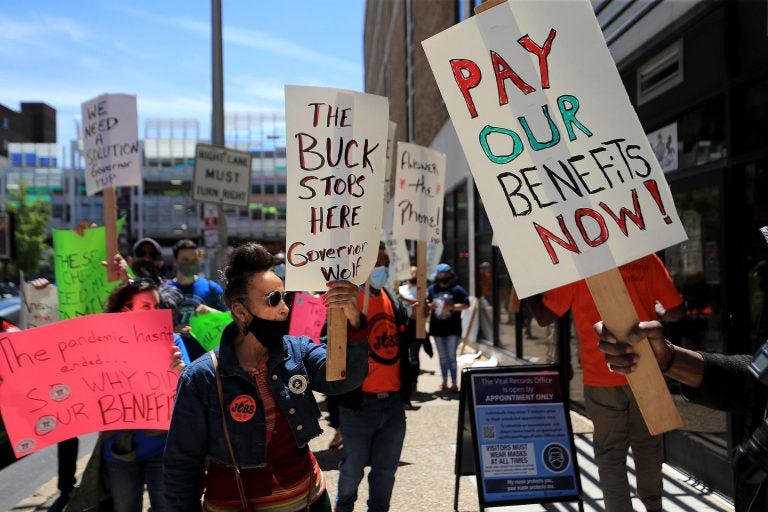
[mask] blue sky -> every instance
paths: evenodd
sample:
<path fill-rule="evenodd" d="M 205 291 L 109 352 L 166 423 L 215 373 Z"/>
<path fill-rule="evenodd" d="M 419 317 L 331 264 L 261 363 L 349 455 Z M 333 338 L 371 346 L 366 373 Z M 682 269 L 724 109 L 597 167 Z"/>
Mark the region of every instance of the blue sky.
<path fill-rule="evenodd" d="M 211 98 L 210 2 L 206 0 L 135 0 L 120 2 L 41 0 L 0 0 L 0 44 L 3 63 L 0 75 L 0 103 L 17 111 L 21 101 L 42 101 L 57 109 L 58 143 L 66 143 L 75 137 L 75 117 L 80 115 L 80 103 L 103 93 L 125 93 L 138 95 L 139 136 L 143 138 L 145 118 L 196 118 L 200 123 L 200 138 L 210 138 Z M 284 84 L 311 85 L 363 90 L 363 0 L 295 0 L 288 2 L 268 2 L 260 0 L 222 0 L 225 113 L 284 111 Z"/>

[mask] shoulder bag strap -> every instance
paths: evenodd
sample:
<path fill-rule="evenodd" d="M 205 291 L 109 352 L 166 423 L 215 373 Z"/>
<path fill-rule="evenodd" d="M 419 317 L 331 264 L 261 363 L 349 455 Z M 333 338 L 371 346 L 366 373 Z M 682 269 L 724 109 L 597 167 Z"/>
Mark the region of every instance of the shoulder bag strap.
<path fill-rule="evenodd" d="M 227 424 L 224 406 L 224 399 L 223 388 L 220 375 L 218 369 L 218 361 L 213 349 L 209 352 L 212 359 L 215 376 L 220 408 L 222 416 L 222 422 L 225 440 L 227 444 L 234 467 L 236 482 L 243 510 L 247 511 L 251 510 L 248 505 L 247 497 L 242 480 L 239 465 L 236 459 Z"/>

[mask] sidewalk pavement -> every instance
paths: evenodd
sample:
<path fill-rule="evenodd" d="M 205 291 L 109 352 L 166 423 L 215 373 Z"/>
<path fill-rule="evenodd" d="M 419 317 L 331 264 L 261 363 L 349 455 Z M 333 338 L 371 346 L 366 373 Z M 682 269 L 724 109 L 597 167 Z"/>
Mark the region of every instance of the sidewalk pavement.
<path fill-rule="evenodd" d="M 438 359 L 436 350 L 433 359 L 421 353 L 422 370 L 413 402 L 415 409 L 407 411 L 407 431 L 391 504 L 391 512 L 447 512 L 453 510 L 455 480 L 454 471 L 458 416 L 459 394 L 437 391 L 441 381 Z M 733 511 L 732 505 L 672 468 L 664 465 L 664 511 L 671 512 Z M 592 425 L 590 419 L 571 411 L 571 417 L 584 497 L 584 510 L 590 512 L 604 509 L 592 444 Z M 343 449 L 328 449 L 334 432 L 323 419 L 321 423 L 326 432 L 309 443 L 325 474 L 331 499 L 335 499 L 338 477 L 338 465 Z M 57 496 L 56 483 L 55 478 L 39 488 L 35 495 L 14 506 L 13 512 L 46 511 Z M 459 493 L 459 512 L 475 512 L 480 510 L 477 496 L 475 476 L 465 476 L 460 478 Z M 577 504 L 573 502 L 541 505 L 522 505 L 493 508 L 502 512 L 577 511 Z M 493 364 L 477 354 L 459 356 L 459 371 L 465 366 Z M 367 487 L 367 474 L 360 486 L 357 510 L 366 511 Z M 634 493 L 634 465 L 630 458 L 628 469 Z M 78 478 L 88 460 L 85 456 L 78 464 Z M 633 499 L 634 510 L 644 510 L 639 500 Z M 149 508 L 145 493 L 145 512 Z M 324 406 L 323 398 L 319 395 L 320 406 Z"/>

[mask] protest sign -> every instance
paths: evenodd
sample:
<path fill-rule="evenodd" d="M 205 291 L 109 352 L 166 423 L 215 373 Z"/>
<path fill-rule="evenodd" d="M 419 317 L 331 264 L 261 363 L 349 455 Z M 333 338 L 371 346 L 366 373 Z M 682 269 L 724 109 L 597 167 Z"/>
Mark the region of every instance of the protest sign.
<path fill-rule="evenodd" d="M 399 285 L 399 282 L 411 278 L 410 267 L 410 257 L 405 240 L 401 238 L 395 238 L 390 235 L 383 235 L 382 239 L 386 242 L 386 247 L 390 262 L 389 267 L 389 281 L 391 285 Z M 394 286 L 395 290 L 398 287 Z"/>
<path fill-rule="evenodd" d="M 327 88 L 286 86 L 287 172 L 288 205 L 286 244 L 286 289 L 295 291 L 325 289 L 327 281 L 346 279 L 356 284 L 364 283 L 374 265 L 377 257 L 381 226 L 387 135 L 388 101 L 385 97 Z"/>
<path fill-rule="evenodd" d="M 384 204 L 382 222 L 382 228 L 385 234 L 391 234 L 392 228 L 394 205 L 394 155 L 396 144 L 395 138 L 397 123 L 390 121 L 387 141 L 385 171 L 384 194 Z"/>
<path fill-rule="evenodd" d="M 46 325 L 55 322 L 59 320 L 59 313 L 58 292 L 56 286 L 50 284 L 41 289 L 36 288 L 26 281 L 25 281 L 22 273 L 20 281 L 20 294 L 22 302 L 22 306 L 20 312 L 20 329 L 26 329 Z"/>
<path fill-rule="evenodd" d="M 212 350 L 220 344 L 221 334 L 226 326 L 234 320 L 230 312 L 208 312 L 210 313 L 199 314 L 195 313 L 190 318 L 190 333 L 206 351 Z"/>
<path fill-rule="evenodd" d="M 248 208 L 250 202 L 251 180 L 251 155 L 247 152 L 228 149 L 211 145 L 198 143 L 196 147 L 196 153 L 192 189 L 192 199 L 197 201 Z"/>
<path fill-rule="evenodd" d="M 663 174 L 629 100 L 588 0 L 554 1 L 517 0 L 499 3 L 468 19 L 422 43 L 481 196 L 518 296 L 522 298 L 585 278 L 600 316 L 618 339 L 625 340 L 638 318 L 617 267 L 686 239 L 685 233 Z M 640 360 L 637 371 L 627 377 L 650 432 L 656 435 L 683 425 L 646 340 L 636 345 Z"/>
<path fill-rule="evenodd" d="M 74 319 L 15 333 L 1 333 L 0 338 L 0 374 L 5 379 L 0 389 L 0 409 L 15 455 L 19 457 L 66 439 L 90 432 L 126 429 L 168 429 L 178 376 L 176 370 L 170 370 L 173 339 L 172 319 L 170 310 L 100 314 Z"/>
<path fill-rule="evenodd" d="M 676 212 L 665 178 L 631 105 L 588 1 L 549 1 L 523 0 L 504 2 L 422 42 L 462 146 L 518 294 L 525 297 L 614 268 L 684 240 L 686 235 Z"/>
<path fill-rule="evenodd" d="M 106 299 L 111 291 L 120 282 L 108 282 L 106 269 L 101 265 L 101 261 L 107 261 L 105 243 L 106 231 L 104 227 L 83 229 L 82 235 L 73 230 L 53 230 L 52 236 L 54 244 L 54 267 L 58 294 L 60 319 L 67 319 L 90 314 L 103 312 Z M 123 218 L 117 224 L 118 231 L 122 229 Z"/>
<path fill-rule="evenodd" d="M 395 184 L 393 234 L 397 238 L 410 239 L 433 243 L 442 242 L 443 203 L 446 162 L 445 154 L 428 148 L 409 143 L 399 142 L 397 149 Z"/>
<path fill-rule="evenodd" d="M 85 162 L 86 195 L 92 195 L 104 189 L 119 186 L 137 186 L 141 184 L 141 162 L 138 137 L 136 96 L 124 94 L 104 94 L 82 103 L 81 108 L 83 128 L 83 154 Z"/>
<path fill-rule="evenodd" d="M 326 315 L 327 309 L 322 299 L 306 293 L 296 293 L 294 299 L 291 315 L 289 330 L 289 335 L 300 336 L 306 336 L 312 339 L 315 343 L 319 343 L 322 328 L 326 321 Z"/>

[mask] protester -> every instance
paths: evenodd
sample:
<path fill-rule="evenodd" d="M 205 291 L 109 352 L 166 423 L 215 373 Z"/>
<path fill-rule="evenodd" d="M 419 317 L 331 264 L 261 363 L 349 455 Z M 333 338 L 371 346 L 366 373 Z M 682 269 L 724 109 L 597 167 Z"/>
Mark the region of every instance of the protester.
<path fill-rule="evenodd" d="M 636 343 L 647 338 L 658 365 L 664 375 L 681 383 L 681 394 L 689 401 L 715 409 L 741 414 L 751 418 L 753 425 L 760 425 L 757 429 L 764 437 L 768 424 L 762 420 L 768 413 L 765 406 L 768 389 L 754 377 L 747 367 L 752 358 L 747 355 L 730 355 L 693 351 L 673 344 L 665 339 L 662 326 L 658 321 L 641 322 L 631 331 L 626 342 L 619 342 L 601 321 L 593 327 L 600 339 L 599 346 L 611 371 L 622 374 L 629 374 L 637 369 L 640 357 L 633 347 Z M 752 440 L 737 452 L 736 461 L 737 477 L 741 480 L 753 475 L 760 477 L 751 482 L 736 482 L 735 509 L 747 512 L 768 512 L 768 498 L 763 481 L 765 477 L 767 448 L 764 443 L 752 435 Z"/>
<path fill-rule="evenodd" d="M 600 318 L 585 281 L 581 280 L 530 298 L 525 301 L 539 324 L 546 327 L 571 308 L 579 338 L 586 408 L 594 426 L 594 449 L 606 510 L 610 512 L 629 512 L 633 511 L 627 474 L 627 449 L 631 446 L 636 468 L 638 497 L 649 512 L 662 510 L 662 472 L 663 454 L 662 437 L 650 435 L 625 376 L 608 371 L 602 354 L 597 347 L 598 341 L 592 327 Z M 679 320 L 684 314 L 682 299 L 660 259 L 654 254 L 618 267 L 639 318 L 644 321 L 658 318 L 669 321 Z"/>
<path fill-rule="evenodd" d="M 320 434 L 319 409 L 312 391 L 328 394 L 344 392 L 360 385 L 367 370 L 367 328 L 358 306 L 355 286 L 346 281 L 332 281 L 324 297 L 327 307 L 341 307 L 348 321 L 347 372 L 345 380 L 329 381 L 325 380 L 326 348 L 306 337 L 289 336 L 287 319 L 289 308 L 280 278 L 272 270 L 273 256 L 259 244 L 249 243 L 234 249 L 225 272 L 225 299 L 235 320 L 224 329 L 215 359 L 209 353 L 193 362 L 182 376 L 178 388 L 164 460 L 166 502 L 170 511 L 195 511 L 204 510 L 330 511 L 330 503 L 323 474 L 307 443 Z"/>
<path fill-rule="evenodd" d="M 202 254 L 196 243 L 191 240 L 186 239 L 178 242 L 173 246 L 174 263 L 177 269 L 176 277 L 167 284 L 177 288 L 182 292 L 184 297 L 174 321 L 175 326 L 181 333 L 193 361 L 205 353 L 205 349 L 188 333 L 190 320 L 194 313 L 227 310 L 222 298 L 223 290 L 219 284 L 203 277 L 198 276 Z"/>
<path fill-rule="evenodd" d="M 133 245 L 132 254 L 128 260 L 128 264 L 135 275 L 139 277 L 150 277 L 162 281 L 165 275 L 165 265 L 162 256 L 161 247 L 158 242 L 151 238 L 146 237 L 139 240 Z"/>
<path fill-rule="evenodd" d="M 420 374 L 420 362 L 419 355 L 422 344 L 426 353 L 429 357 L 433 356 L 432 346 L 428 338 L 423 340 L 416 340 L 416 318 L 414 309 L 414 305 L 417 304 L 417 266 L 411 266 L 410 271 L 411 275 L 410 278 L 399 286 L 398 291 L 399 297 L 405 308 L 408 314 L 408 323 L 407 330 L 405 334 L 409 339 L 408 349 L 412 378 L 412 393 L 417 390 L 418 377 Z"/>
<path fill-rule="evenodd" d="M 102 432 L 83 476 L 82 483 L 73 494 L 65 510 L 84 511 L 98 505 L 107 490 L 112 498 L 114 512 L 142 512 L 145 483 L 153 512 L 164 512 L 166 508 L 163 493 L 162 457 L 167 431 L 157 430 L 120 430 Z M 157 282 L 152 278 L 145 277 L 129 280 L 114 289 L 107 300 L 105 311 L 109 313 L 148 311 L 158 309 L 160 301 Z M 190 361 L 180 337 L 174 336 L 175 347 L 170 351 L 171 367 L 180 373 Z M 101 489 L 105 478 L 107 483 L 107 489 Z"/>
<path fill-rule="evenodd" d="M 451 266 L 446 263 L 439 263 L 436 269 L 435 282 L 427 288 L 427 302 L 430 313 L 429 334 L 434 337 L 438 352 L 442 377 L 440 391 L 458 392 L 457 367 L 456 355 L 458 347 L 458 343 L 462 333 L 461 311 L 465 310 L 469 305 L 468 294 L 462 286 L 456 283 L 456 276 Z M 447 384 L 449 375 L 451 380 L 450 389 Z"/>
<path fill-rule="evenodd" d="M 404 405 L 409 399 L 411 387 L 407 344 L 399 335 L 406 329 L 407 314 L 389 295 L 384 287 L 388 280 L 389 260 L 385 245 L 380 244 L 376 266 L 370 274 L 366 316 L 369 320 L 370 335 L 369 339 L 368 374 L 360 387 L 349 393 L 339 396 L 341 429 L 343 433 L 345 449 L 339 468 L 338 489 L 335 512 L 352 512 L 366 465 L 370 466 L 368 481 L 369 495 L 367 503 L 368 510 L 380 512 L 388 510 L 406 430 Z M 365 309 L 366 298 L 364 288 L 357 293 L 361 308 Z"/>

